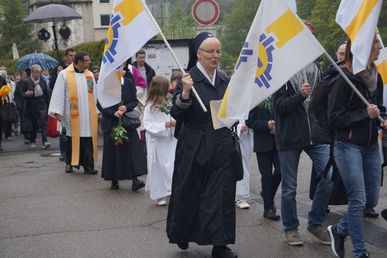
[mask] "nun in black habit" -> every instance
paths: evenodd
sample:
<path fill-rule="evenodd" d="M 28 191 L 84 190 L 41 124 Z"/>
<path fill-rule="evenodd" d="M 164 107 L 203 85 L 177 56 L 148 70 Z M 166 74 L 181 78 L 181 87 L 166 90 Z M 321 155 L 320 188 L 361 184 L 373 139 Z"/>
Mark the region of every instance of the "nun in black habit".
<path fill-rule="evenodd" d="M 145 152 L 140 141 L 136 129 L 125 128 L 127 132 L 128 141 L 124 142 L 122 145 L 116 146 L 110 135 L 113 127 L 117 125 L 120 117 L 125 113 L 134 109 L 138 103 L 136 95 L 136 89 L 131 79 L 123 77 L 121 87 L 122 91 L 121 96 L 122 102 L 112 107 L 104 108 L 97 102 L 97 106 L 102 114 L 101 126 L 104 133 L 102 169 L 101 177 L 104 179 L 112 182 L 111 188 L 115 190 L 119 189 L 119 180 L 132 180 L 132 191 L 136 191 L 145 186 L 145 183 L 137 178 L 137 177 L 147 173 L 147 169 Z"/>
<path fill-rule="evenodd" d="M 189 74 L 185 74 L 176 89 L 173 99 L 173 106 L 171 112 L 172 117 L 178 122 L 175 134 L 178 140 L 177 145 L 171 195 L 167 220 L 167 233 L 170 243 L 176 243 L 183 251 L 189 247 L 189 242 L 194 242 L 200 245 L 213 245 L 212 252 L 212 257 L 238 257 L 227 245 L 235 243 L 235 202 L 236 178 L 233 172 L 231 158 L 234 147 L 231 131 L 227 128 L 214 130 L 210 111 L 204 112 L 190 89 L 194 87 L 208 110 L 210 110 L 210 100 L 222 100 L 229 81 L 225 74 L 217 70 L 221 54 L 221 43 L 210 34 L 203 32 L 196 37 L 191 45 L 194 55 L 194 59 L 190 58 Z"/>

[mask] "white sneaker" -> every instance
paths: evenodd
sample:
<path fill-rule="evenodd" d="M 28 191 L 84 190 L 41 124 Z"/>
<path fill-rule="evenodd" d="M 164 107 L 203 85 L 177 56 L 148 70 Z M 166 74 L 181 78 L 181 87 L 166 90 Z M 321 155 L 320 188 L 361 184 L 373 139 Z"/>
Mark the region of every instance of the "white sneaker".
<path fill-rule="evenodd" d="M 34 143 L 30 143 L 30 148 L 36 148 L 36 144 Z"/>
<path fill-rule="evenodd" d="M 250 207 L 250 206 L 246 200 L 242 199 L 243 200 L 239 200 L 236 202 L 236 206 L 241 209 L 249 209 Z"/>
<path fill-rule="evenodd" d="M 49 142 L 45 142 L 44 144 L 43 142 L 42 149 L 44 150 L 48 148 L 49 146 L 50 148 L 50 143 Z"/>
<path fill-rule="evenodd" d="M 165 198 L 159 198 L 161 199 L 157 199 L 156 202 L 156 206 L 166 206 L 167 204 L 167 202 Z"/>

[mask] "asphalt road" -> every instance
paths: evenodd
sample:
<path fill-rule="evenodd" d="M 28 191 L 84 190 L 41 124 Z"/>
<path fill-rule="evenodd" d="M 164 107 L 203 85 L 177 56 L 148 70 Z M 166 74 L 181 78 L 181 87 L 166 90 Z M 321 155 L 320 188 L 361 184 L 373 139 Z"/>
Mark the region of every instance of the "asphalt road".
<path fill-rule="evenodd" d="M 39 143 L 34 151 L 24 144 L 20 136 L 10 141 L 3 141 L 4 152 L 0 153 L 0 257 L 120 257 L 145 258 L 210 257 L 211 247 L 192 244 L 187 251 L 180 251 L 175 245 L 169 244 L 165 231 L 167 207 L 156 207 L 149 198 L 149 194 L 142 190 L 136 193 L 130 191 L 131 182 L 121 182 L 119 191 L 110 191 L 110 184 L 101 179 L 99 175 L 86 175 L 81 171 L 70 174 L 64 173 L 64 163 L 60 162 L 55 154 L 59 152 L 57 139 L 51 139 L 51 148 L 45 151 L 41 151 Z M 284 243 L 281 223 L 269 221 L 262 218 L 263 208 L 259 183 L 260 178 L 254 154 L 251 163 L 251 208 L 247 210 L 237 210 L 237 228 L 236 245 L 231 247 L 243 258 L 258 257 L 312 257 L 321 258 L 334 257 L 329 247 L 320 245 L 306 230 L 307 216 L 311 203 L 308 197 L 311 163 L 308 157 L 303 154 L 299 170 L 299 184 L 297 196 L 299 215 L 301 219 L 300 232 L 305 241 L 304 247 L 289 247 Z M 372 258 L 387 257 L 387 222 L 380 219 L 365 219 L 365 237 Z M 328 223 L 334 223 L 345 210 L 346 206 L 331 206 L 332 211 L 328 217 Z M 377 212 L 387 207 L 387 189 L 382 187 L 379 204 L 376 208 Z M 349 239 L 346 243 L 347 257 L 351 257 L 351 246 Z M 280 208 L 279 193 L 276 202 Z M 96 168 L 101 170 L 99 161 Z"/>

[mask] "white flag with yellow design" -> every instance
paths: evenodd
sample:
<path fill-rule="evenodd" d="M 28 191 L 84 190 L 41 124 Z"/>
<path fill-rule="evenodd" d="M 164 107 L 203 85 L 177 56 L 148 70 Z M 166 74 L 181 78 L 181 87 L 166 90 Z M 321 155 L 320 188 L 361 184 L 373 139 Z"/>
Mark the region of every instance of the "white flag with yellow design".
<path fill-rule="evenodd" d="M 289 5 L 284 0 L 263 0 L 260 5 L 254 20 L 242 49 L 233 75 L 231 79 L 223 100 L 218 115 L 219 120 L 226 119 L 227 121 L 244 119 L 250 110 L 274 93 L 288 81 L 291 77 L 320 56 L 324 51 L 320 44 Z"/>
<path fill-rule="evenodd" d="M 353 56 L 353 73 L 355 74 L 365 70 L 368 64 L 372 46 L 381 9 L 382 5 L 382 0 L 341 0 L 341 2 L 336 17 L 336 22 L 340 25 L 352 42 L 351 49 Z"/>
<path fill-rule="evenodd" d="M 146 7 L 142 0 L 115 0 L 108 30 L 106 42 L 101 67 L 100 75 L 97 87 L 97 98 L 103 108 L 118 104 L 121 100 L 121 85 L 120 74 L 116 71 L 122 64 L 137 52 L 140 48 L 144 46 L 146 42 L 159 33 L 158 29 L 153 22 L 153 17 L 146 11 Z"/>

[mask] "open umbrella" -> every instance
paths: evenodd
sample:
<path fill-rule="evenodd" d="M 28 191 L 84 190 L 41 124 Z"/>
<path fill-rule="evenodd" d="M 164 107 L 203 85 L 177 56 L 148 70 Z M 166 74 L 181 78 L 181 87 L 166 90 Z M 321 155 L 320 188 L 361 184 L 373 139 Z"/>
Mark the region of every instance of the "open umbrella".
<path fill-rule="evenodd" d="M 24 22 L 29 23 L 40 23 L 53 22 L 53 26 L 52 26 L 54 37 L 55 50 L 58 51 L 57 37 L 56 33 L 55 24 L 58 22 L 64 22 L 69 20 L 78 19 L 82 18 L 80 14 L 73 9 L 65 5 L 55 4 L 50 4 L 43 6 L 36 9 L 27 16 L 24 20 Z"/>
<path fill-rule="evenodd" d="M 20 60 L 16 63 L 16 67 L 21 70 L 28 69 L 26 68 L 30 68 L 35 64 L 39 64 L 44 70 L 47 69 L 54 68 L 58 66 L 59 62 L 50 56 L 42 53 L 32 53 L 34 54 L 30 54 L 26 55 L 19 59 Z"/>

